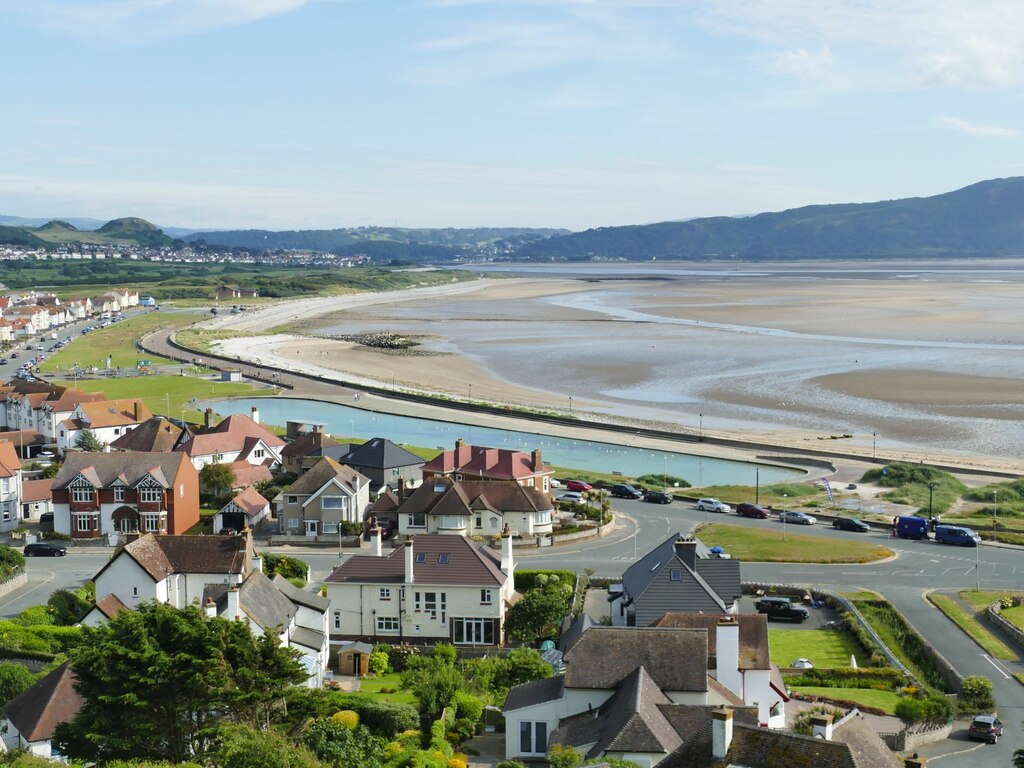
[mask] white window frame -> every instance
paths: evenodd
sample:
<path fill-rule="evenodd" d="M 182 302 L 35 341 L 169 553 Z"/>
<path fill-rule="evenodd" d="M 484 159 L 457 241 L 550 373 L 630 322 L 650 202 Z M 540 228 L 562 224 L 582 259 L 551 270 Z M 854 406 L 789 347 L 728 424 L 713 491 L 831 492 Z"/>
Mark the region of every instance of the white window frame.
<path fill-rule="evenodd" d="M 143 487 L 138 489 L 140 503 L 158 503 L 162 501 L 163 493 L 163 489 L 158 487 Z"/>
<path fill-rule="evenodd" d="M 121 502 L 125 501 L 125 489 L 122 487 L 117 487 L 113 489 L 114 499 L 115 502 Z"/>
<path fill-rule="evenodd" d="M 480 600 L 481 604 L 486 605 L 491 605 L 493 602 L 493 590 L 489 589 L 480 589 Z"/>
<path fill-rule="evenodd" d="M 398 633 L 400 628 L 399 623 L 399 618 L 396 616 L 378 616 L 376 619 L 376 631 L 379 633 Z"/>
<path fill-rule="evenodd" d="M 90 486 L 77 486 L 71 488 L 72 494 L 71 502 L 78 503 L 84 503 L 93 502 L 95 497 L 95 490 Z"/>
<path fill-rule="evenodd" d="M 379 588 L 379 594 L 378 599 L 382 601 L 391 601 L 391 588 Z"/>
<path fill-rule="evenodd" d="M 333 496 L 320 496 L 320 506 L 322 510 L 336 510 L 347 511 L 348 507 L 348 498 L 345 496 L 331 495 Z"/>

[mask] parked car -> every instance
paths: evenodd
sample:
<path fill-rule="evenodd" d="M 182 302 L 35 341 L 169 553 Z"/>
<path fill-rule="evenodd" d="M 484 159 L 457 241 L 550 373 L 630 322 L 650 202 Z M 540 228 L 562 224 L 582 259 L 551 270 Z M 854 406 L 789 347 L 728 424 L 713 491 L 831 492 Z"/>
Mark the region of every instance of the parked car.
<path fill-rule="evenodd" d="M 727 513 L 731 512 L 731 507 L 718 499 L 712 498 L 699 499 L 696 505 L 697 510 L 708 511 L 719 513 Z"/>
<path fill-rule="evenodd" d="M 914 516 L 901 516 L 896 519 L 896 534 L 902 538 L 923 539 L 929 538 L 928 533 L 928 520 L 922 517 Z"/>
<path fill-rule="evenodd" d="M 796 669 L 813 669 L 814 665 L 809 659 L 805 658 L 799 658 L 790 663 L 790 667 Z"/>
<path fill-rule="evenodd" d="M 787 597 L 762 597 L 755 604 L 758 613 L 766 614 L 769 621 L 773 619 L 789 620 L 800 624 L 810 616 L 806 608 L 795 604 Z"/>
<path fill-rule="evenodd" d="M 867 523 L 855 518 L 838 518 L 833 521 L 833 527 L 840 530 L 856 532 L 867 532 L 871 529 Z"/>
<path fill-rule="evenodd" d="M 67 552 L 66 548 L 62 546 L 45 543 L 31 543 L 25 545 L 23 552 L 25 557 L 51 556 L 56 557 L 65 556 Z"/>
<path fill-rule="evenodd" d="M 736 512 L 741 516 L 760 519 L 768 519 L 771 513 L 766 509 L 756 504 L 748 503 L 739 503 L 736 508 Z"/>
<path fill-rule="evenodd" d="M 555 500 L 557 501 L 569 503 L 583 503 L 583 498 L 582 493 L 573 491 L 569 491 L 558 496 Z"/>
<path fill-rule="evenodd" d="M 817 522 L 816 518 L 800 511 L 783 511 L 779 512 L 779 520 L 785 523 L 807 525 L 812 525 Z"/>
<path fill-rule="evenodd" d="M 562 483 L 558 480 L 554 478 L 550 478 L 550 487 L 553 488 L 560 488 L 562 487 Z"/>
<path fill-rule="evenodd" d="M 937 525 L 935 529 L 935 541 L 941 543 L 972 547 L 980 546 L 981 540 L 980 536 L 970 528 L 962 526 L 941 525 Z"/>
<path fill-rule="evenodd" d="M 673 500 L 672 494 L 662 491 L 651 491 L 644 495 L 643 500 L 646 502 L 664 504 L 670 504 Z"/>
<path fill-rule="evenodd" d="M 643 493 L 631 485 L 627 484 L 615 484 L 610 490 L 611 496 L 619 498 L 636 499 L 642 498 Z"/>
<path fill-rule="evenodd" d="M 994 745 L 1003 734 L 1003 725 L 997 716 L 992 715 L 976 716 L 968 730 L 969 738 L 979 740 L 986 741 Z"/>
<path fill-rule="evenodd" d="M 566 487 L 569 491 L 578 492 L 583 492 L 592 490 L 592 485 L 584 481 L 572 479 L 566 482 Z"/>

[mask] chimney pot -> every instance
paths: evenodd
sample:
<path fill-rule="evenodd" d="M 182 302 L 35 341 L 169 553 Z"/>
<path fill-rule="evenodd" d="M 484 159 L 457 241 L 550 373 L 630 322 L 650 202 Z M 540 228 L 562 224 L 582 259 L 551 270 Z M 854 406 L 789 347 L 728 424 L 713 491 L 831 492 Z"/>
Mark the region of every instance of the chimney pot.
<path fill-rule="evenodd" d="M 810 719 L 813 736 L 822 738 L 828 741 L 832 741 L 833 721 L 832 715 L 813 715 Z"/>

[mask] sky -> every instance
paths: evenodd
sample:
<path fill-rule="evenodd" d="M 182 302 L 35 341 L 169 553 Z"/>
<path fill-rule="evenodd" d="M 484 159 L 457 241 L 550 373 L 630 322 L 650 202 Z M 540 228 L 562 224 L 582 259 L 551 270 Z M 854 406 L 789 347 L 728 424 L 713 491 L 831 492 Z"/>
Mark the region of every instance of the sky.
<path fill-rule="evenodd" d="M 499 226 L 589 228 L 938 194 L 989 178 L 1024 175 L 1024 3 L 987 0 L 0 0 L 0 66 L 4 83 L 0 114 L 0 214 L 30 217 L 143 217 L 166 227 L 292 229 L 373 226 L 432 227 Z"/>

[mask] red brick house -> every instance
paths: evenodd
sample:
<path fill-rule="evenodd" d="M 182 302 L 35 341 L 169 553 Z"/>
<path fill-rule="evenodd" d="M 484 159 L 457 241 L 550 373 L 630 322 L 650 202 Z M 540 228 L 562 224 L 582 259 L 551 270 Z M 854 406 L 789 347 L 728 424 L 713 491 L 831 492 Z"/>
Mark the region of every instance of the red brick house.
<path fill-rule="evenodd" d="M 199 522 L 199 487 L 198 474 L 187 456 L 180 453 L 73 453 L 69 454 L 61 470 L 53 482 L 54 530 L 78 538 L 96 538 L 115 533 L 182 534 Z"/>
<path fill-rule="evenodd" d="M 445 452 L 423 465 L 422 470 L 424 483 L 434 476 L 443 476 L 457 481 L 468 480 L 514 480 L 523 486 L 535 488 L 543 493 L 550 495 L 550 481 L 555 471 L 542 463 L 540 449 L 531 452 L 467 445 L 463 439 L 457 439 L 454 450 Z"/>

